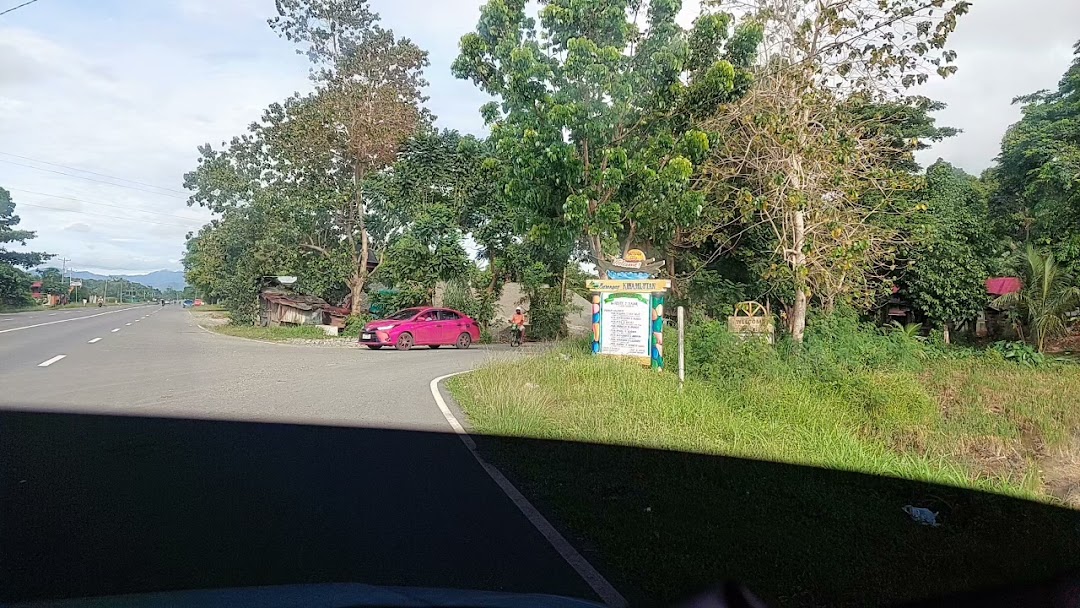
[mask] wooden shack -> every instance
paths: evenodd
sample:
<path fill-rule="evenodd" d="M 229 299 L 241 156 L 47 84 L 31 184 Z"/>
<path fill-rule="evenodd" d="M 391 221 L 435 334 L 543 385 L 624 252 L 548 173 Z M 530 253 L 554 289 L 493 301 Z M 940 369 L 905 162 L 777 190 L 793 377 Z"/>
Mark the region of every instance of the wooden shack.
<path fill-rule="evenodd" d="M 327 323 L 329 304 L 320 298 L 313 296 L 293 293 L 287 290 L 276 287 L 267 287 L 260 292 L 260 326 L 296 325 L 323 325 Z"/>

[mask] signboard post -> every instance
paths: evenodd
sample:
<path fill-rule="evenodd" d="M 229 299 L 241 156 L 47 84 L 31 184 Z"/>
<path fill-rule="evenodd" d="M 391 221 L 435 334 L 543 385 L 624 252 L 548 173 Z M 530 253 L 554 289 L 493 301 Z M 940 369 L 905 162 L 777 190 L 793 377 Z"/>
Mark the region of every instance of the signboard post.
<path fill-rule="evenodd" d="M 630 250 L 624 257 L 602 265 L 609 279 L 589 280 L 586 286 L 594 292 L 592 300 L 593 349 L 594 354 L 628 357 L 633 358 L 658 370 L 663 370 L 663 311 L 664 297 L 671 281 L 652 278 L 662 264 L 646 258 L 640 250 Z"/>

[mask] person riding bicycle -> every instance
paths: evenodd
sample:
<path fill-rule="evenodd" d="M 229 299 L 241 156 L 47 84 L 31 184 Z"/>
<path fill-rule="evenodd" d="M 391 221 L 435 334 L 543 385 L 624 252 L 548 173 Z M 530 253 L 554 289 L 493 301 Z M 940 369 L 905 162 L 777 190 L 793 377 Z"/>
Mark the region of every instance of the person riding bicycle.
<path fill-rule="evenodd" d="M 513 334 L 514 340 L 520 340 L 520 337 L 523 335 L 525 323 L 525 318 L 521 308 L 517 307 L 514 314 L 510 320 L 511 327 Z"/>

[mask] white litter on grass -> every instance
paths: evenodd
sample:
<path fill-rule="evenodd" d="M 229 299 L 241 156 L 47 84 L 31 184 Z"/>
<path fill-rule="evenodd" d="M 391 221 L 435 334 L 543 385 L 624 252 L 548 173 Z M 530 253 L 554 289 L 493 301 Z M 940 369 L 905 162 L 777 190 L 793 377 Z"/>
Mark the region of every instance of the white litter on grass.
<path fill-rule="evenodd" d="M 922 507 L 915 507 L 911 505 L 906 505 L 901 509 L 910 516 L 912 520 L 919 524 L 934 527 L 941 525 L 937 522 L 938 513 Z"/>

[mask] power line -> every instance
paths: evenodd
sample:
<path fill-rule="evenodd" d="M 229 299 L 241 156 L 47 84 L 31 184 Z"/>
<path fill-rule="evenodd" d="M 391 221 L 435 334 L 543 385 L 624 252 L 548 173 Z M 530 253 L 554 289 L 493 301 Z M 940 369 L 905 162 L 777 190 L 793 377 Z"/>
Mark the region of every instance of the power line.
<path fill-rule="evenodd" d="M 65 209 L 33 204 L 31 203 L 21 202 L 16 205 L 26 206 L 62 212 L 79 214 L 120 220 L 133 221 L 148 224 L 165 225 L 193 229 L 195 226 L 175 223 L 153 221 L 136 218 L 116 216 L 89 212 L 79 210 Z"/>
<path fill-rule="evenodd" d="M 19 188 L 9 188 L 9 190 L 51 198 L 62 199 L 80 202 L 88 204 L 115 208 L 138 213 L 142 213 L 158 215 L 191 221 L 205 222 L 207 220 L 148 210 L 139 210 L 128 207 L 86 200 L 74 197 L 50 194 L 27 190 Z M 18 205 L 24 203 L 15 203 Z"/>
<path fill-rule="evenodd" d="M 0 12 L 0 16 L 6 14 L 33 3 L 38 0 L 28 0 L 28 1 L 6 10 Z"/>
<path fill-rule="evenodd" d="M 187 192 L 171 188 L 163 187 L 147 183 L 83 169 L 52 162 L 0 151 L 0 155 L 8 156 L 41 164 L 53 166 L 107 178 L 115 180 L 127 182 L 142 186 L 163 190 L 187 196 Z"/>
<path fill-rule="evenodd" d="M 172 194 L 168 194 L 147 189 L 92 178 L 34 166 L 3 159 L 0 159 L 1 162 L 51 173 L 82 179 L 93 182 L 105 184 L 117 187 L 126 188 L 165 197 L 183 200 L 187 197 L 176 196 Z"/>

